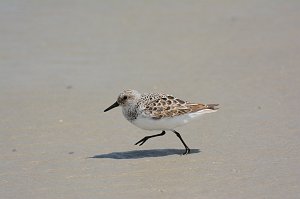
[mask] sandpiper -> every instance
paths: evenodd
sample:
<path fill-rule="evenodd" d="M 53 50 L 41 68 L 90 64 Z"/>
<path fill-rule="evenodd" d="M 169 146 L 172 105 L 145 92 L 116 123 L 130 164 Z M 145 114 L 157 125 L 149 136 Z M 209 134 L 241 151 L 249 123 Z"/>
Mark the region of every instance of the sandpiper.
<path fill-rule="evenodd" d="M 206 113 L 211 113 L 217 111 L 218 104 L 213 104 L 191 103 L 177 98 L 171 95 L 159 93 L 148 93 L 142 94 L 137 91 L 133 90 L 126 90 L 119 94 L 116 102 L 103 111 L 105 112 L 116 107 L 121 106 L 124 117 L 130 122 L 136 126 L 143 129 L 148 130 L 161 130 L 162 132 L 158 134 L 147 136 L 140 140 L 134 144 L 140 146 L 144 144 L 148 139 L 159 136 L 163 136 L 167 130 L 174 132 L 180 140 L 185 147 L 185 151 L 183 155 L 190 153 L 190 148 L 186 144 L 179 133 L 173 129 L 177 127 L 183 125 L 200 116 Z"/>

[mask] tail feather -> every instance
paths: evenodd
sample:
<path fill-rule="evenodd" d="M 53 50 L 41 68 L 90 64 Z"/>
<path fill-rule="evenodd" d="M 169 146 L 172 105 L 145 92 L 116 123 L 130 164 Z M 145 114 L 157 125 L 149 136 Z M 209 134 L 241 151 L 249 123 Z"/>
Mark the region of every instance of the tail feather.
<path fill-rule="evenodd" d="M 218 110 L 220 108 L 216 107 L 220 104 L 207 104 L 205 108 L 208 109 L 214 110 Z"/>

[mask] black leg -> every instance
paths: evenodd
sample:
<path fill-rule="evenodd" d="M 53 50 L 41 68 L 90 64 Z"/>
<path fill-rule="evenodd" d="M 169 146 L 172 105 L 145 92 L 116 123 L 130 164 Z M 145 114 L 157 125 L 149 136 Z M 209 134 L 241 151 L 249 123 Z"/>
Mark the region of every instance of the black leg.
<path fill-rule="evenodd" d="M 165 131 L 162 131 L 162 133 L 149 136 L 147 136 L 142 139 L 136 143 L 134 144 L 137 145 L 139 144 L 139 146 L 143 145 L 149 138 L 158 137 L 156 136 L 161 136 L 165 135 Z"/>
<path fill-rule="evenodd" d="M 190 149 L 189 148 L 185 143 L 182 138 L 180 134 L 174 130 L 172 130 L 177 136 L 181 141 L 183 144 L 186 150 L 185 151 L 183 154 L 184 155 L 188 154 L 189 152 L 190 154 Z"/>

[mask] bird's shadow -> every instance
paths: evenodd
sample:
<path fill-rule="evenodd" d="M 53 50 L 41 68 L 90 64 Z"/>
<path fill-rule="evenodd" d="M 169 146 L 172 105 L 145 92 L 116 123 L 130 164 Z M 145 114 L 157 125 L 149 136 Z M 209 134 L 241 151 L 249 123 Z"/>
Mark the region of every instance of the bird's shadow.
<path fill-rule="evenodd" d="M 185 150 L 179 149 L 154 149 L 150 150 L 136 150 L 121 152 L 114 152 L 105 154 L 95 155 L 88 158 L 98 158 L 103 159 L 101 158 L 118 159 L 134 159 L 147 158 L 160 157 L 172 155 L 182 155 Z M 199 149 L 191 149 L 189 154 L 198 153 L 201 151 Z"/>

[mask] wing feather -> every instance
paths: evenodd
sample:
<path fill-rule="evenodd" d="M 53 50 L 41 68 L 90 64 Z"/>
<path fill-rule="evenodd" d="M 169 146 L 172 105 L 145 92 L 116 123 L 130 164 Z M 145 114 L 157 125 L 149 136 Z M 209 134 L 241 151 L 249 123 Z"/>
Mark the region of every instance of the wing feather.
<path fill-rule="evenodd" d="M 190 103 L 174 97 L 171 95 L 160 94 L 159 96 L 155 95 L 152 100 L 150 100 L 146 103 L 144 108 L 148 115 L 149 115 L 154 119 L 159 119 L 165 117 L 172 117 L 188 113 L 191 113 L 199 111 L 205 109 L 211 109 L 215 106 L 209 106 L 204 104 L 198 103 Z"/>

